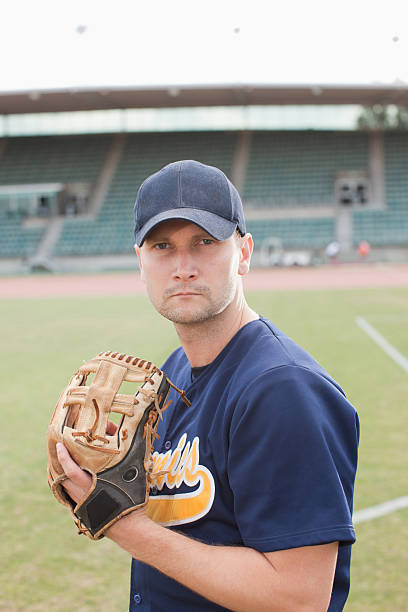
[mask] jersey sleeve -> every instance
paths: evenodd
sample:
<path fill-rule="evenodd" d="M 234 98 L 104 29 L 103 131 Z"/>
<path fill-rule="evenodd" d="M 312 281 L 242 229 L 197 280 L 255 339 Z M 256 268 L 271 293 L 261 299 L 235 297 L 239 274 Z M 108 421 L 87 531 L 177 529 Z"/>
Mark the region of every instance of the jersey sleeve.
<path fill-rule="evenodd" d="M 357 460 L 359 428 L 357 413 L 340 390 L 322 376 L 300 366 L 283 366 L 263 374 L 252 382 L 245 395 L 238 401 L 231 422 L 228 455 L 228 475 L 234 498 L 235 515 L 244 544 L 263 552 L 339 541 L 340 545 L 354 543 L 355 537 L 352 521 L 352 499 Z"/>

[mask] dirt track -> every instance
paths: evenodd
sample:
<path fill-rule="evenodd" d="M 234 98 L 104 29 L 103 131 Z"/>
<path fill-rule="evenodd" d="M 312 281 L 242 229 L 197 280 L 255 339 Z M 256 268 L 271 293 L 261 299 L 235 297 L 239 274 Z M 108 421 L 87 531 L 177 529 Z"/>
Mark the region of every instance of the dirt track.
<path fill-rule="evenodd" d="M 287 269 L 277 268 L 265 270 L 252 270 L 245 279 L 244 283 L 247 290 L 269 289 L 277 291 L 284 290 L 368 288 L 381 287 L 408 287 L 408 265 L 374 264 L 340 264 L 313 268 L 295 268 Z M 93 275 L 62 275 L 11 277 L 0 278 L 0 298 L 8 298 L 58 297 L 80 295 L 86 296 L 142 294 L 146 291 L 138 273 L 123 272 Z"/>

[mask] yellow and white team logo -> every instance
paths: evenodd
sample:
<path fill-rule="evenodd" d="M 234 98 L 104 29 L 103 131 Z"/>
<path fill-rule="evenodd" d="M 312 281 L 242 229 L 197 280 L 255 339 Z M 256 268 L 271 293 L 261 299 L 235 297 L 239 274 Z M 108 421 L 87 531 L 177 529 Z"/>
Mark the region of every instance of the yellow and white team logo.
<path fill-rule="evenodd" d="M 165 453 L 154 452 L 153 457 L 154 466 L 153 472 L 167 471 L 167 473 L 156 478 L 155 483 L 160 492 L 164 486 L 170 489 L 179 488 L 182 484 L 195 489 L 191 492 L 177 493 L 173 495 L 162 495 L 150 496 L 146 512 L 149 517 L 156 522 L 168 526 L 188 523 L 200 519 L 208 513 L 213 503 L 215 491 L 214 479 L 210 471 L 199 463 L 199 438 L 195 437 L 191 444 L 187 439 L 187 434 L 183 434 L 180 439 L 176 448 Z"/>

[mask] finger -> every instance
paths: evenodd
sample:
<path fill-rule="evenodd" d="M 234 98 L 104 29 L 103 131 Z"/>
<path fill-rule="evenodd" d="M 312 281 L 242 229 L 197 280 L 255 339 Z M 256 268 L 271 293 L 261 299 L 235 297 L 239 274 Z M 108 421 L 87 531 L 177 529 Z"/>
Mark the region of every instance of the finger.
<path fill-rule="evenodd" d="M 116 424 L 111 421 L 108 421 L 106 429 L 106 433 L 109 435 L 113 435 L 116 433 L 117 429 L 118 428 Z"/>
<path fill-rule="evenodd" d="M 62 482 L 62 484 L 72 499 L 77 502 L 85 495 L 91 486 L 92 480 L 89 474 L 83 470 L 74 462 L 65 446 L 61 443 L 56 443 L 58 459 L 68 479 Z"/>

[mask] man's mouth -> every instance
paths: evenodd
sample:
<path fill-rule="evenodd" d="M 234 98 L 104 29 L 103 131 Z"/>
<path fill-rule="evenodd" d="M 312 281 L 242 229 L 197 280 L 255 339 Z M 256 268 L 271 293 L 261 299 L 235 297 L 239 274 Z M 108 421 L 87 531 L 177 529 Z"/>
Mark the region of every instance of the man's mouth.
<path fill-rule="evenodd" d="M 193 289 L 187 287 L 183 288 L 179 287 L 172 287 L 166 290 L 164 294 L 164 298 L 167 299 L 175 297 L 184 298 L 196 296 L 204 296 L 210 294 L 208 287 L 203 285 L 201 286 L 197 286 Z"/>

